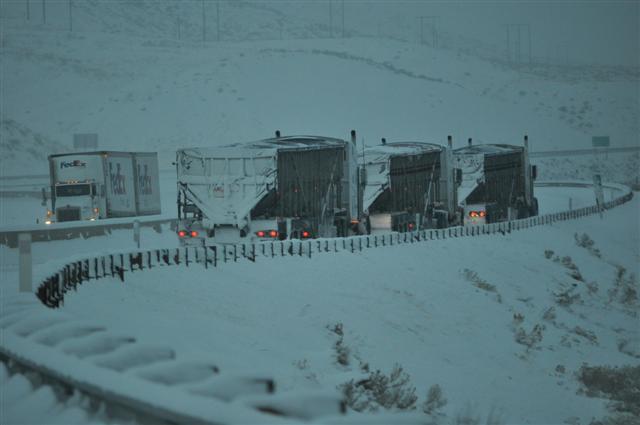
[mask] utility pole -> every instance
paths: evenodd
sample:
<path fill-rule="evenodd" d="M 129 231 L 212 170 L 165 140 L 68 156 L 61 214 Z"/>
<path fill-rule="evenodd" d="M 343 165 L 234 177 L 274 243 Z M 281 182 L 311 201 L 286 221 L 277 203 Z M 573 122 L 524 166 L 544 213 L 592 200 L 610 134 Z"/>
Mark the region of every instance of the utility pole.
<path fill-rule="evenodd" d="M 510 35 L 510 26 L 508 23 L 506 26 L 506 50 L 507 62 L 511 62 L 511 54 Z"/>
<path fill-rule="evenodd" d="M 345 36 L 345 0 L 342 0 L 342 5 L 341 3 L 342 9 L 342 37 L 344 40 Z"/>
<path fill-rule="evenodd" d="M 217 41 L 220 42 L 221 40 L 220 33 L 221 35 L 220 26 L 220 1 L 218 0 L 216 3 L 216 16 L 217 22 L 216 26 L 217 32 Z"/>
<path fill-rule="evenodd" d="M 532 62 L 531 41 L 531 31 L 530 26 L 531 25 L 527 24 L 527 31 L 528 45 L 528 49 L 529 63 L 531 66 Z"/>
<path fill-rule="evenodd" d="M 42 10 L 43 24 L 46 24 L 46 11 L 45 0 L 42 0 Z"/>
<path fill-rule="evenodd" d="M 438 36 L 437 23 L 440 17 L 438 16 L 420 16 L 420 44 L 424 44 L 424 21 L 425 19 L 429 20 L 431 27 L 431 46 L 437 49 L 438 45 Z"/>
<path fill-rule="evenodd" d="M 69 31 L 72 32 L 73 30 L 72 10 L 73 6 L 73 0 L 68 0 L 69 16 Z"/>
<path fill-rule="evenodd" d="M 521 26 L 519 25 L 517 25 L 517 42 L 516 59 L 518 63 L 521 63 L 521 30 L 520 32 Z"/>
<path fill-rule="evenodd" d="M 527 53 L 529 65 L 532 63 L 532 52 L 531 47 L 532 43 L 531 38 L 531 30 L 529 24 L 513 24 L 506 24 L 507 36 L 507 61 L 512 62 L 512 61 L 519 64 L 523 63 L 522 56 L 523 49 L 522 49 L 524 33 L 526 28 Z M 513 40 L 511 34 L 513 29 Z"/>
<path fill-rule="evenodd" d="M 202 40 L 204 44 L 206 41 L 206 21 L 205 4 L 205 0 L 202 0 L 201 4 L 202 8 Z"/>
<path fill-rule="evenodd" d="M 30 21 L 30 1 L 28 0 L 26 0 L 26 15 L 27 21 Z"/>
<path fill-rule="evenodd" d="M 333 13 L 332 8 L 332 0 L 330 0 L 328 1 L 329 5 L 329 38 L 332 38 L 333 33 L 332 32 L 332 17 Z"/>

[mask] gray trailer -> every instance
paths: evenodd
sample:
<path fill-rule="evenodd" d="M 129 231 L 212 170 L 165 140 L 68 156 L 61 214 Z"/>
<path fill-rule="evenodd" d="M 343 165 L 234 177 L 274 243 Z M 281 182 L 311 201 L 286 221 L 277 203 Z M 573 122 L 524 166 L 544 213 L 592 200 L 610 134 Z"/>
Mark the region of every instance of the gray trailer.
<path fill-rule="evenodd" d="M 456 196 L 456 172 L 452 165 L 451 147 L 422 142 L 398 142 L 388 143 L 382 138 L 382 144 L 364 149 L 361 163 L 366 179 L 363 196 L 363 210 L 367 220 L 367 228 L 375 230 L 412 231 L 420 228 L 445 227 L 457 223 L 459 219 Z"/>
<path fill-rule="evenodd" d="M 349 234 L 359 218 L 357 196 L 357 166 L 355 154 L 355 132 L 352 133 L 352 141 L 318 136 L 298 136 L 280 137 L 279 131 L 275 138 L 211 148 L 190 148 L 177 151 L 178 216 L 179 220 L 178 233 L 183 245 L 234 242 L 246 237 L 254 240 L 329 237 Z"/>
<path fill-rule="evenodd" d="M 469 139 L 468 146 L 454 150 L 454 159 L 456 166 L 462 170 L 462 184 L 459 191 L 459 197 L 463 210 L 464 224 L 481 224 L 530 217 L 538 214 L 538 203 L 533 192 L 534 181 L 537 173 L 536 167 L 529 164 L 528 139 L 525 135 L 525 146 L 520 146 L 504 144 L 475 144 Z"/>

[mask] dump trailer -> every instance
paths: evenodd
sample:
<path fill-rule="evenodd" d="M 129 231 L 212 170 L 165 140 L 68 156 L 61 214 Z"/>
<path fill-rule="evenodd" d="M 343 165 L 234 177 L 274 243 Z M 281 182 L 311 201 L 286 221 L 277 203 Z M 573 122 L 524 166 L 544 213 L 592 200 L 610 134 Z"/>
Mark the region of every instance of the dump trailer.
<path fill-rule="evenodd" d="M 316 136 L 294 136 L 282 137 L 276 131 L 276 137 L 248 143 L 239 143 L 220 147 L 180 149 L 176 158 L 178 194 L 178 236 L 184 245 L 206 245 L 212 243 L 234 243 L 247 238 L 254 241 L 346 236 L 356 230 L 360 217 L 358 206 L 358 180 L 354 131 L 350 141 L 335 138 Z"/>
<path fill-rule="evenodd" d="M 368 229 L 390 231 L 408 231 L 424 228 L 445 227 L 458 223 L 460 215 L 457 208 L 456 171 L 453 167 L 451 147 L 422 142 L 398 142 L 388 143 L 382 138 L 382 144 L 364 149 L 361 161 L 361 166 L 365 173 L 361 180 L 365 180 L 362 203 Z"/>
<path fill-rule="evenodd" d="M 98 151 L 49 155 L 51 194 L 51 207 L 46 214 L 45 223 L 81 220 L 92 220 L 117 217 L 125 217 L 161 214 L 159 179 L 157 152 L 128 152 Z"/>
<path fill-rule="evenodd" d="M 525 146 L 520 146 L 504 144 L 484 144 L 474 145 L 469 138 L 468 146 L 454 150 L 454 165 L 462 170 L 462 182 L 458 194 L 463 212 L 463 221 L 465 225 L 481 224 L 524 218 L 538 214 L 538 203 L 533 192 L 533 183 L 536 177 L 536 167 L 529 164 L 528 147 L 528 139 L 525 135 Z"/>

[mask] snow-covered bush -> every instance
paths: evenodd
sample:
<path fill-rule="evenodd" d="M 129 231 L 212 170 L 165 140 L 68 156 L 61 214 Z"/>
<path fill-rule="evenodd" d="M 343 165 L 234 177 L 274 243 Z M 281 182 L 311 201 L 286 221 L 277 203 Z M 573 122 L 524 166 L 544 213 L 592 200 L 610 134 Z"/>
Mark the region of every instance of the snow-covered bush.
<path fill-rule="evenodd" d="M 555 307 L 551 306 L 553 307 L 549 307 L 543 314 L 543 320 L 547 321 L 552 322 L 556 319 L 556 314 Z"/>
<path fill-rule="evenodd" d="M 638 299 L 638 283 L 634 274 L 627 275 L 627 269 L 618 265 L 616 268 L 616 273 L 613 288 L 609 292 L 609 296 L 610 302 L 617 301 L 624 305 L 629 306 L 635 305 Z"/>
<path fill-rule="evenodd" d="M 587 249 L 591 254 L 598 258 L 602 257 L 601 253 L 599 249 L 595 248 L 595 243 L 588 234 L 584 233 L 582 235 L 578 235 L 578 233 L 574 233 L 574 238 L 577 246 Z"/>
<path fill-rule="evenodd" d="M 357 381 L 351 380 L 339 386 L 343 393 L 346 404 L 352 409 L 360 412 L 365 411 L 377 411 L 379 408 L 390 409 L 410 410 L 415 408 L 417 397 L 415 394 L 415 388 L 411 385 L 409 375 L 403 371 L 402 367 L 396 364 L 388 376 L 378 370 L 371 372 L 368 378 Z"/>
<path fill-rule="evenodd" d="M 501 295 L 497 292 L 496 286 L 489 283 L 480 277 L 475 271 L 468 269 L 464 269 L 463 272 L 465 279 L 472 283 L 476 287 L 480 289 L 488 292 L 492 292 L 496 294 L 496 300 L 500 303 L 502 303 L 502 299 Z"/>
<path fill-rule="evenodd" d="M 573 288 L 560 292 L 554 294 L 555 300 L 557 304 L 564 307 L 568 307 L 573 304 L 581 302 L 581 298 L 580 294 L 573 292 Z"/>
<path fill-rule="evenodd" d="M 518 327 L 515 332 L 515 340 L 518 344 L 525 345 L 527 349 L 531 349 L 542 341 L 543 337 L 544 325 L 536 324 L 528 334 L 523 327 Z"/>
<path fill-rule="evenodd" d="M 570 256 L 564 256 L 561 260 L 561 264 L 566 268 L 569 270 L 569 275 L 576 280 L 581 281 L 583 281 L 583 278 L 576 264 L 575 264 Z"/>
<path fill-rule="evenodd" d="M 469 403 L 464 409 L 456 414 L 455 420 L 453 423 L 456 425 L 499 425 L 503 423 L 501 419 L 500 413 L 493 408 L 490 410 L 485 421 L 482 421 L 481 416 Z"/>
<path fill-rule="evenodd" d="M 573 329 L 573 333 L 582 337 L 586 339 L 595 345 L 598 345 L 598 342 L 596 334 L 592 331 L 587 330 L 580 327 L 581 326 L 577 326 Z"/>
<path fill-rule="evenodd" d="M 334 347 L 336 354 L 336 362 L 343 366 L 348 366 L 349 364 L 350 349 L 343 343 L 343 339 L 341 338 L 335 343 Z"/>
<path fill-rule="evenodd" d="M 423 412 L 429 415 L 437 415 L 441 414 L 438 411 L 447 404 L 447 399 L 443 396 L 443 392 L 441 388 L 438 384 L 435 384 L 430 387 L 428 391 L 427 398 L 423 404 L 422 407 Z"/>
<path fill-rule="evenodd" d="M 577 373 L 577 378 L 585 387 L 584 391 L 587 396 L 592 397 L 606 398 L 612 401 L 610 408 L 618 412 L 628 413 L 640 418 L 640 366 L 625 366 L 621 367 L 599 366 L 592 366 L 583 365 Z"/>
<path fill-rule="evenodd" d="M 618 349 L 621 353 L 640 359 L 640 341 L 636 340 L 635 341 L 631 341 L 627 339 L 621 339 L 618 343 Z"/>
<path fill-rule="evenodd" d="M 344 337 L 343 324 L 339 322 L 332 326 L 328 324 L 327 328 L 338 336 L 338 339 L 334 345 L 335 355 L 337 363 L 343 366 L 349 365 L 350 350 L 344 342 Z"/>

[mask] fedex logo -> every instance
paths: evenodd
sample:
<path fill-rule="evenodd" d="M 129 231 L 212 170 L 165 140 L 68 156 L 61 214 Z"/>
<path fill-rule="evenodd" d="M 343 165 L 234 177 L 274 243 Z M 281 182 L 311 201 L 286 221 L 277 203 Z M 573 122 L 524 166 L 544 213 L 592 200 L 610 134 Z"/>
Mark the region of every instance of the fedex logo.
<path fill-rule="evenodd" d="M 148 171 L 148 164 L 144 164 L 143 171 L 141 169 L 141 164 L 137 164 L 138 172 L 138 184 L 142 194 L 144 195 L 148 195 L 152 194 L 152 188 L 151 177 Z"/>
<path fill-rule="evenodd" d="M 86 166 L 86 162 L 79 160 L 74 160 L 72 161 L 61 161 L 60 163 L 60 167 L 61 169 L 65 168 L 76 167 L 84 167 Z"/>
<path fill-rule="evenodd" d="M 111 190 L 113 194 L 118 195 L 126 195 L 125 176 L 122 172 L 120 163 L 116 163 L 116 170 L 114 171 L 113 167 L 113 163 L 109 162 L 109 174 L 111 186 Z"/>

